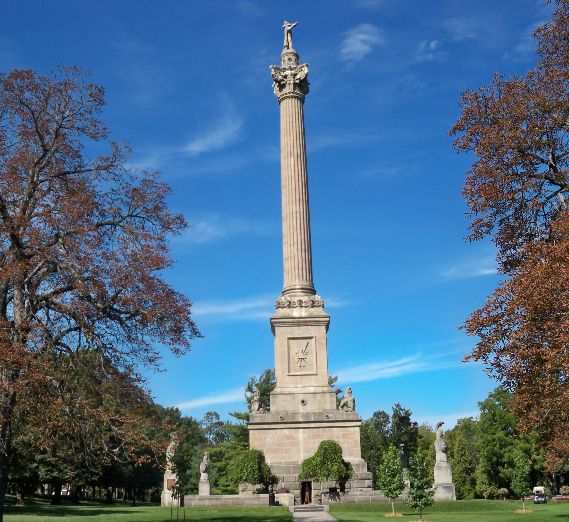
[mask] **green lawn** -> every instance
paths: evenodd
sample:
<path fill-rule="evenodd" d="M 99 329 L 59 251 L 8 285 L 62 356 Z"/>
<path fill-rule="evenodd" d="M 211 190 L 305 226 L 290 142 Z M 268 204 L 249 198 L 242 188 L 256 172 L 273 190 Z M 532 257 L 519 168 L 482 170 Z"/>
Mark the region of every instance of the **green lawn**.
<path fill-rule="evenodd" d="M 551 503 L 544 505 L 536 505 L 526 502 L 526 508 L 533 513 L 519 514 L 513 512 L 517 509 L 521 509 L 522 505 L 521 501 L 514 502 L 507 501 L 472 500 L 470 501 L 444 502 L 438 502 L 424 513 L 423 519 L 429 522 L 516 522 L 569 521 L 569 503 Z M 405 521 L 418 520 L 418 515 L 414 514 L 407 504 L 395 504 L 396 512 L 406 515 L 398 519 L 383 518 L 385 513 L 391 512 L 391 503 L 376 503 L 374 504 L 362 504 L 336 505 L 331 507 L 331 513 L 341 522 L 367 522 L 383 520 L 398 520 Z"/>
<path fill-rule="evenodd" d="M 6 506 L 5 522 L 169 522 L 170 520 L 184 520 L 184 508 L 177 511 L 174 507 L 172 519 L 170 508 L 164 508 L 153 506 L 131 506 L 127 504 L 121 504 L 110 506 L 99 504 L 87 503 L 77 506 L 68 505 L 56 506 L 51 506 L 47 501 L 35 499 L 28 499 L 25 506 Z M 225 508 L 213 507 L 211 508 L 185 508 L 185 519 L 189 521 L 232 522 L 256 521 L 261 522 L 281 522 L 293 520 L 288 508 L 280 507 Z"/>

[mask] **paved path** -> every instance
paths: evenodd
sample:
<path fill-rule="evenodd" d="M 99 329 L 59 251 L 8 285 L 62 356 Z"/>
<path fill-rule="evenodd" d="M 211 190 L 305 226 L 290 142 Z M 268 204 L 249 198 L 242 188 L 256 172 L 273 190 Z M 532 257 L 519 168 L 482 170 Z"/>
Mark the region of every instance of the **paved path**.
<path fill-rule="evenodd" d="M 337 519 L 327 512 L 321 511 L 323 512 L 293 512 L 293 522 L 309 522 L 332 521 L 337 521 Z"/>

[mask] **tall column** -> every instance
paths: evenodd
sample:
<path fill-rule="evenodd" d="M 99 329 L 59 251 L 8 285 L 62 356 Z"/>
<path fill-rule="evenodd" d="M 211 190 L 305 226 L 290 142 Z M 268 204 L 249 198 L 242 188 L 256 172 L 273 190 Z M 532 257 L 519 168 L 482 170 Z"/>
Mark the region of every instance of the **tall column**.
<path fill-rule="evenodd" d="M 309 205 L 303 106 L 305 96 L 308 92 L 308 64 L 298 64 L 298 55 L 292 47 L 292 37 L 289 42 L 290 47 L 285 47 L 281 55 L 281 66 L 271 66 L 274 91 L 280 105 L 281 174 L 282 194 L 283 247 L 284 281 L 283 296 L 292 294 L 303 295 L 315 295 L 313 280 Z"/>

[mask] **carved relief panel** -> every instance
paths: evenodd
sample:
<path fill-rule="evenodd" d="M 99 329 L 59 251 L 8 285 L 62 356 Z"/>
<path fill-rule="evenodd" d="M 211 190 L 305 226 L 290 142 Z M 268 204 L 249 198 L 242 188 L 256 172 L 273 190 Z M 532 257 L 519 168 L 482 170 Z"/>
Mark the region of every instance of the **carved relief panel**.
<path fill-rule="evenodd" d="M 288 375 L 313 375 L 317 373 L 316 349 L 315 342 L 315 337 L 287 337 Z"/>

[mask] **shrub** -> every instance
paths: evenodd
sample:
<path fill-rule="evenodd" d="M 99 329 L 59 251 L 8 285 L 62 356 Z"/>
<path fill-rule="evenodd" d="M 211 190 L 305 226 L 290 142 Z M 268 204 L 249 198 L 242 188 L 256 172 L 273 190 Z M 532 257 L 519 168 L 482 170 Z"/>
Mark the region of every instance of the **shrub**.
<path fill-rule="evenodd" d="M 569 487 L 568 485 L 564 485 L 563 487 L 562 485 L 559 491 L 561 495 L 569 495 Z"/>

